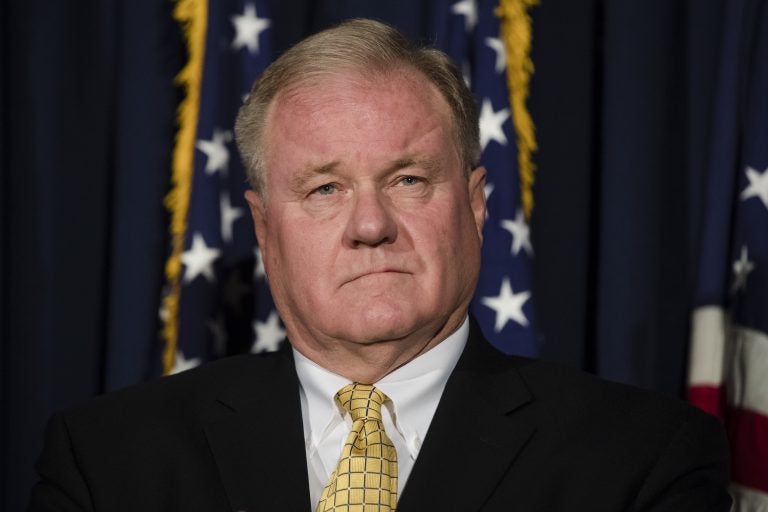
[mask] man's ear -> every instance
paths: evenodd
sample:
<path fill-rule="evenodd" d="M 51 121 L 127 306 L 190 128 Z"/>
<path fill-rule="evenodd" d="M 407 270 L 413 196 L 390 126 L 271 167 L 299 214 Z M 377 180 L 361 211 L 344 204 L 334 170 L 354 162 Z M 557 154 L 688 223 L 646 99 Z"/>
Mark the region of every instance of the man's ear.
<path fill-rule="evenodd" d="M 245 198 L 250 207 L 252 218 L 254 223 L 254 227 L 259 247 L 263 249 L 266 245 L 266 219 L 265 202 L 262 195 L 252 190 L 247 190 L 245 193 Z"/>
<path fill-rule="evenodd" d="M 482 232 L 486 216 L 486 205 L 485 188 L 486 170 L 483 166 L 479 166 L 470 172 L 468 183 L 468 188 L 470 204 L 472 210 L 480 241 L 482 242 L 483 238 Z"/>

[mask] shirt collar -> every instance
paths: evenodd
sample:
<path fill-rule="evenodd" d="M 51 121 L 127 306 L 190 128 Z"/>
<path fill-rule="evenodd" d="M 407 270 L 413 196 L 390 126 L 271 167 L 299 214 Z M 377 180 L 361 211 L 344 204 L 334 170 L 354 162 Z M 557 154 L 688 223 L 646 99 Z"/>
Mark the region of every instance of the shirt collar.
<path fill-rule="evenodd" d="M 416 446 L 409 445 L 410 450 L 417 453 L 426 433 L 448 379 L 466 344 L 469 331 L 468 317 L 459 329 L 430 350 L 390 373 L 374 384 L 392 400 L 388 403 L 396 426 L 406 439 L 415 440 Z M 307 443 L 316 443 L 328 425 L 340 412 L 335 402 L 335 395 L 339 389 L 350 383 L 348 379 L 325 369 L 293 349 L 294 359 L 308 414 L 303 418 L 305 430 L 309 435 Z"/>

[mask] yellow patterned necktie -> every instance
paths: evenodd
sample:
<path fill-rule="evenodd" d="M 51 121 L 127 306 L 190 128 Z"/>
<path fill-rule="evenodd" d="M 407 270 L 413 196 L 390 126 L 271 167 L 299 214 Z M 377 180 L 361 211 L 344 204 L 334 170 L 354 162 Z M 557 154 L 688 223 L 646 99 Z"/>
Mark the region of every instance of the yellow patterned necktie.
<path fill-rule="evenodd" d="M 340 511 L 351 512 L 392 512 L 396 510 L 397 492 L 397 459 L 396 450 L 392 442 L 385 432 L 382 421 L 381 406 L 388 398 L 374 386 L 356 383 L 347 385 L 337 392 L 336 399 L 343 408 L 350 412 L 353 422 L 351 431 L 346 440 L 338 464 L 322 494 L 321 498 L 316 508 L 316 512 Z"/>

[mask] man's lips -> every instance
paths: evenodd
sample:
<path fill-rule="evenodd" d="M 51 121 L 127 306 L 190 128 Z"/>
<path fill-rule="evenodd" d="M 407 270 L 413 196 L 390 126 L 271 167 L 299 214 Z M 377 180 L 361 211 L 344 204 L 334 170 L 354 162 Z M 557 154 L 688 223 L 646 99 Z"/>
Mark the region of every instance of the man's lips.
<path fill-rule="evenodd" d="M 403 269 L 387 267 L 384 268 L 368 270 L 353 274 L 353 275 L 343 281 L 343 284 L 347 284 L 365 277 L 377 275 L 396 274 L 410 274 L 411 272 Z"/>

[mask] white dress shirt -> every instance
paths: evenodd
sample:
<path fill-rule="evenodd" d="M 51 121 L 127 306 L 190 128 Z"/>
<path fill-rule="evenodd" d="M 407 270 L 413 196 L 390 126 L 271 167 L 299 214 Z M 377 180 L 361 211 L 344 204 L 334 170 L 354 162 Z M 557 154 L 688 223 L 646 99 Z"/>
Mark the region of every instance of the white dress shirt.
<path fill-rule="evenodd" d="M 401 494 L 417 456 L 449 376 L 456 364 L 466 344 L 469 330 L 467 318 L 458 330 L 435 347 L 387 375 L 374 385 L 389 397 L 382 411 L 384 428 L 396 448 L 398 460 L 398 493 Z M 314 509 L 338 462 L 344 442 L 351 429 L 352 421 L 349 414 L 335 402 L 335 393 L 351 381 L 317 365 L 294 349 L 293 353 L 300 386 L 300 393 L 311 502 Z"/>

